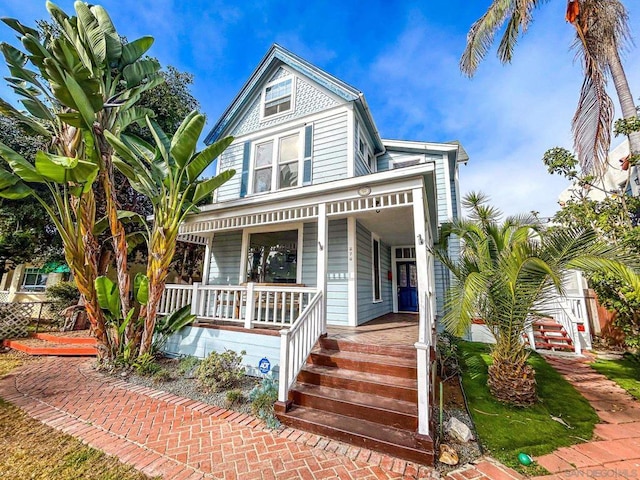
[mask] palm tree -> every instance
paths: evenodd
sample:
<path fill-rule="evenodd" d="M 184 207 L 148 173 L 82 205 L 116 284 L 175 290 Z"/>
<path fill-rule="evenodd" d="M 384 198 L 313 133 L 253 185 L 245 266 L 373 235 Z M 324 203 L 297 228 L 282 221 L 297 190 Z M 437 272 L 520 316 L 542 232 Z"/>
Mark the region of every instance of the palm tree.
<path fill-rule="evenodd" d="M 454 334 L 461 335 L 468 329 L 473 318 L 479 317 L 483 319 L 496 340 L 491 352 L 493 362 L 489 369 L 488 385 L 492 394 L 499 400 L 519 406 L 526 406 L 537 402 L 535 372 L 527 362 L 529 352 L 525 347 L 523 335 L 536 315 L 544 315 L 544 303 L 551 297 L 563 293 L 563 275 L 572 268 L 585 271 L 604 270 L 629 279 L 636 277 L 628 266 L 630 259 L 620 247 L 598 241 L 595 231 L 581 228 L 544 230 L 533 217 L 510 217 L 500 222 L 501 211 L 486 205 L 487 197 L 481 194 L 471 193 L 464 198 L 464 206 L 472 211 L 471 218 L 457 221 L 449 226 L 443 234 L 458 236 L 464 244 L 458 260 L 448 257 L 445 247 L 436 250 L 436 255 L 453 274 L 455 281 L 447 295 L 447 311 L 443 319 L 444 326 Z"/>
<path fill-rule="evenodd" d="M 606 162 L 611 140 L 611 129 L 614 112 L 612 100 L 606 93 L 607 78 L 612 77 L 621 106 L 623 118 L 628 119 L 638 115 L 620 58 L 620 54 L 629 38 L 628 17 L 625 7 L 619 0 L 568 0 L 566 18 L 576 30 L 576 40 L 574 44 L 584 68 L 584 77 L 577 108 L 572 125 L 575 150 L 584 173 L 601 173 Z M 467 35 L 467 44 L 460 61 L 460 68 L 466 75 L 473 76 L 480 62 L 493 44 L 495 33 L 507 23 L 498 48 L 498 57 L 502 63 L 510 63 L 518 36 L 526 31 L 535 11 L 545 0 L 494 0 L 482 17 L 473 24 Z M 629 134 L 631 154 L 640 154 L 640 132 Z"/>

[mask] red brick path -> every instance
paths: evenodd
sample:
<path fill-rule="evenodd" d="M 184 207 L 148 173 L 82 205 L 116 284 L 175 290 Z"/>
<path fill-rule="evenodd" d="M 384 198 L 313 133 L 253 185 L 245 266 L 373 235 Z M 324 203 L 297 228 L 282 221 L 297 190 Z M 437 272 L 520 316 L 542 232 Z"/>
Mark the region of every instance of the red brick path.
<path fill-rule="evenodd" d="M 640 479 L 640 403 L 619 386 L 588 366 L 588 359 L 565 358 L 546 356 L 546 360 L 568 380 L 594 407 L 603 423 L 596 425 L 594 433 L 595 437 L 592 441 L 568 447 L 561 448 L 551 454 L 536 458 L 537 462 L 554 475 L 540 478 L 548 480 L 555 478 L 564 479 L 568 478 L 633 479 Z"/>
<path fill-rule="evenodd" d="M 92 370 L 90 361 L 82 359 L 48 358 L 26 365 L 0 380 L 0 396 L 46 424 L 80 439 L 90 445 L 112 455 L 148 474 L 174 480 L 209 478 L 228 479 L 320 479 L 329 478 L 352 479 L 388 479 L 437 477 L 435 470 L 293 429 L 285 429 L 275 432 L 266 430 L 261 421 L 249 416 L 145 387 L 138 387 L 102 375 Z"/>

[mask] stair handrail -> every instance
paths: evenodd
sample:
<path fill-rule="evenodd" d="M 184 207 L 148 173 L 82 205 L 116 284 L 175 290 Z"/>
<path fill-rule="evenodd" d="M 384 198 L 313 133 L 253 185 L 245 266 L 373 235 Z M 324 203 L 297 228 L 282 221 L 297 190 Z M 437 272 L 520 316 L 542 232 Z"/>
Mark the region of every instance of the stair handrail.
<path fill-rule="evenodd" d="M 553 300 L 553 304 L 555 305 L 553 318 L 562 325 L 572 341 L 576 355 L 581 355 L 582 347 L 581 341 L 577 325 L 582 322 L 575 316 L 570 307 L 565 306 L 566 299 L 561 297 L 555 297 Z"/>
<path fill-rule="evenodd" d="M 323 292 L 318 291 L 306 307 L 289 328 L 280 330 L 281 340 L 280 351 L 279 384 L 278 401 L 285 403 L 288 398 L 288 392 L 311 352 L 311 350 L 321 336 L 326 333 L 326 320 L 324 312 Z"/>

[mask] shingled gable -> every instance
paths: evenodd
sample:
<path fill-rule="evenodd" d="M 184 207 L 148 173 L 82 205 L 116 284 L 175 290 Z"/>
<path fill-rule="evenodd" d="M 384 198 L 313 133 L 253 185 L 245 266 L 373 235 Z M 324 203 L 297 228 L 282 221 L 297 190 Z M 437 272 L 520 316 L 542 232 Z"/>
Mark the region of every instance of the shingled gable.
<path fill-rule="evenodd" d="M 216 123 L 205 139 L 205 144 L 210 144 L 219 139 L 244 111 L 247 105 L 260 91 L 262 85 L 268 80 L 267 76 L 273 71 L 276 66 L 284 64 L 290 69 L 312 80 L 332 93 L 348 102 L 354 102 L 355 107 L 360 114 L 375 143 L 374 148 L 376 153 L 382 152 L 384 148 L 363 93 L 341 80 L 322 70 L 277 44 L 273 44 L 235 98 Z"/>

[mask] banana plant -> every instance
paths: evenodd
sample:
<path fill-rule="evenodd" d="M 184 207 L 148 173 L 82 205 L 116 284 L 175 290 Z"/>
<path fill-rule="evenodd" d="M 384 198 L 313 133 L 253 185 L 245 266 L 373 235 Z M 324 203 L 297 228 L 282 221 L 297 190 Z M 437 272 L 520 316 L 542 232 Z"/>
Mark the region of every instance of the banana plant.
<path fill-rule="evenodd" d="M 143 57 L 153 43 L 153 38 L 148 36 L 126 43 L 118 34 L 107 12 L 100 6 L 77 1 L 74 5 L 76 16 L 70 16 L 52 2 L 45 3 L 59 34 L 41 38 L 38 31 L 10 18 L 2 18 L 3 22 L 18 33 L 23 51 L 6 43 L 0 44 L 10 75 L 6 80 L 15 93 L 25 110 L 20 111 L 0 98 L 0 114 L 13 117 L 28 129 L 49 139 L 52 152 L 63 158 L 92 162 L 99 170 L 98 180 L 101 185 L 99 202 L 104 202 L 115 253 L 122 315 L 126 317 L 129 309 L 129 278 L 127 270 L 127 245 L 124 228 L 118 216 L 116 196 L 113 181 L 112 151 L 104 136 L 106 130 L 118 135 L 132 122 L 141 122 L 154 112 L 135 106 L 141 94 L 163 82 L 157 61 Z M 78 199 L 78 205 L 88 205 L 75 220 L 83 222 L 83 235 L 62 235 L 65 242 L 75 242 L 75 245 L 65 245 L 66 250 L 84 253 L 87 266 L 96 264 L 99 251 L 93 232 L 95 221 L 95 200 L 92 192 L 85 191 Z M 103 322 L 96 300 L 93 279 L 82 275 L 80 271 L 73 270 L 79 289 L 90 294 L 86 297 L 88 314 L 94 324 Z M 23 185 L 15 182 L 6 194 L 14 195 Z M 58 182 L 61 178 L 48 178 L 52 182 Z"/>
<path fill-rule="evenodd" d="M 133 339 L 127 339 L 126 334 L 127 330 L 137 310 L 132 307 L 124 318 L 122 314 L 120 293 L 118 290 L 118 285 L 105 276 L 100 276 L 95 279 L 95 287 L 98 303 L 106 319 L 107 333 L 109 336 L 112 357 L 122 359 L 125 363 L 129 363 L 132 351 L 134 350 Z M 133 291 L 134 299 L 141 305 L 146 305 L 148 298 L 148 279 L 145 275 L 138 273 L 135 278 Z"/>
<path fill-rule="evenodd" d="M 197 143 L 205 123 L 205 117 L 194 110 L 183 120 L 171 140 L 151 118 L 147 117 L 146 122 L 154 138 L 154 147 L 139 139 L 124 135 L 120 138 L 108 132 L 104 134 L 115 153 L 113 163 L 129 180 L 133 188 L 149 198 L 153 206 L 153 223 L 151 228 L 148 249 L 147 275 L 149 279 L 149 302 L 143 312 L 144 322 L 140 354 L 148 353 L 151 349 L 158 306 L 164 291 L 166 279 L 175 250 L 180 227 L 188 215 L 199 211 L 196 205 L 236 174 L 234 170 L 227 170 L 210 179 L 199 180 L 200 175 L 226 148 L 233 141 L 233 137 L 226 137 L 200 151 L 196 151 Z"/>

